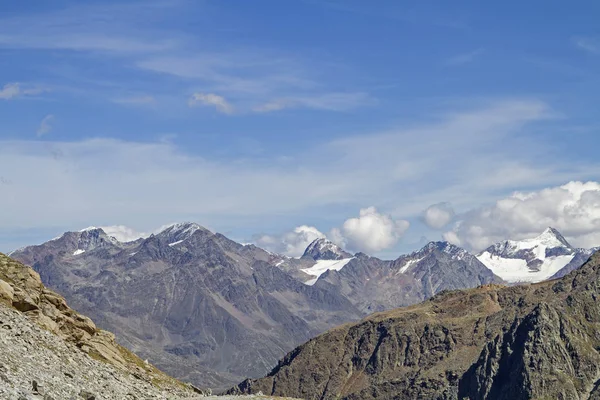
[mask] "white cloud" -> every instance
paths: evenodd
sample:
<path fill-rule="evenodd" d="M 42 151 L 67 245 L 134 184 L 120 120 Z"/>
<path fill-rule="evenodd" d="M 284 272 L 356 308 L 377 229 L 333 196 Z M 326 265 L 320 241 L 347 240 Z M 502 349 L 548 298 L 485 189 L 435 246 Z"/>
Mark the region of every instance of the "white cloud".
<path fill-rule="evenodd" d="M 369 207 L 360 210 L 359 217 L 349 219 L 344 222 L 341 228 L 334 228 L 331 234 L 332 240 L 342 246 L 352 250 L 356 250 L 371 253 L 390 248 L 396 244 L 410 226 L 409 222 L 404 220 L 394 220 L 392 217 L 378 213 L 375 207 Z"/>
<path fill-rule="evenodd" d="M 484 48 L 479 48 L 467 53 L 459 54 L 450 58 L 446 60 L 445 64 L 451 66 L 456 66 L 470 63 L 480 56 L 480 55 L 484 53 Z"/>
<path fill-rule="evenodd" d="M 21 97 L 26 96 L 32 96 L 37 95 L 43 92 L 49 90 L 44 88 L 30 85 L 23 85 L 17 82 L 5 84 L 4 86 L 0 91 L 0 99 L 5 100 L 10 100 Z"/>
<path fill-rule="evenodd" d="M 424 222 L 430 227 L 434 229 L 440 229 L 446 226 L 453 220 L 455 213 L 452 207 L 449 203 L 440 203 L 429 206 L 423 213 L 422 217 Z"/>
<path fill-rule="evenodd" d="M 172 7 L 168 2 L 148 1 L 141 4 L 110 4 L 92 5 L 83 3 L 46 11 L 42 13 L 34 13 L 6 16 L 0 20 L 3 31 L 0 37 L 0 44 L 10 48 L 43 49 L 98 52 L 124 54 L 139 53 L 147 53 L 171 50 L 177 47 L 178 41 L 172 38 L 165 38 L 165 31 L 157 32 L 139 26 L 160 18 L 165 9 Z"/>
<path fill-rule="evenodd" d="M 465 213 L 453 231 L 445 233 L 445 238 L 474 250 L 481 250 L 496 242 L 507 239 L 517 240 L 536 236 L 549 226 L 556 228 L 575 246 L 591 247 L 600 246 L 600 182 L 582 182 L 574 181 L 564 185 L 530 192 L 515 192 L 511 196 L 498 200 L 492 205 L 475 209 Z"/>
<path fill-rule="evenodd" d="M 0 233 L 18 229 L 49 229 L 87 226 L 91 220 L 96 225 L 126 225 L 147 232 L 167 221 L 194 220 L 223 232 L 237 230 L 271 230 L 309 215 L 316 220 L 329 216 L 331 208 L 344 213 L 368 204 L 388 212 L 395 218 L 418 217 L 423 211 L 423 205 L 433 204 L 443 199 L 461 210 L 477 207 L 522 188 L 559 185 L 572 179 L 590 179 L 597 175 L 599 163 L 560 158 L 544 141 L 531 142 L 523 138 L 524 130 L 537 121 L 544 121 L 552 115 L 545 103 L 529 100 L 499 102 L 443 116 L 432 123 L 402 127 L 385 132 L 373 132 L 332 141 L 317 141 L 305 151 L 290 150 L 281 157 L 274 157 L 266 163 L 262 157 L 239 159 L 205 158 L 201 155 L 189 153 L 175 142 L 135 142 L 105 139 L 90 139 L 76 142 L 16 141 L 0 141 L 0 169 L 4 178 L 12 183 L 8 192 L 0 198 L 0 210 L 11 210 L 3 219 Z"/>
<path fill-rule="evenodd" d="M 110 236 L 114 237 L 121 242 L 126 242 L 133 241 L 140 238 L 149 236 L 149 234 L 140 232 L 126 226 L 120 225 L 115 225 L 113 226 L 104 226 L 100 227 L 104 232 Z"/>
<path fill-rule="evenodd" d="M 318 109 L 332 111 L 347 111 L 362 106 L 373 104 L 376 101 L 365 93 L 328 93 L 310 96 L 300 97 L 292 97 L 273 100 L 253 108 L 253 111 L 262 113 L 277 111 L 284 109 L 301 108 Z"/>
<path fill-rule="evenodd" d="M 589 53 L 596 54 L 600 54 L 600 41 L 596 39 L 587 37 L 575 37 L 572 39 L 575 46 L 579 49 Z"/>
<path fill-rule="evenodd" d="M 21 93 L 20 85 L 17 83 L 7 83 L 0 91 L 0 99 L 9 100 L 16 97 L 20 95 Z"/>
<path fill-rule="evenodd" d="M 202 93 L 194 93 L 187 104 L 191 107 L 193 107 L 199 104 L 207 106 L 215 106 L 218 111 L 227 114 L 231 114 L 234 110 L 233 106 L 226 101 L 226 99 L 221 96 L 211 93 L 206 94 Z"/>
<path fill-rule="evenodd" d="M 52 126 L 51 124 L 54 120 L 54 115 L 50 114 L 44 117 L 40 123 L 40 124 L 36 132 L 37 136 L 40 137 L 47 134 L 52 130 Z"/>
<path fill-rule="evenodd" d="M 139 95 L 141 96 L 122 97 L 113 99 L 112 101 L 117 104 L 137 106 L 153 105 L 156 103 L 156 99 L 152 96 L 148 95 Z"/>
<path fill-rule="evenodd" d="M 462 243 L 456 232 L 452 231 L 447 231 L 449 232 L 446 232 L 442 235 L 444 240 L 448 242 L 457 246 L 461 246 L 463 244 Z"/>
<path fill-rule="evenodd" d="M 333 228 L 327 237 L 339 246 L 354 251 L 363 251 L 372 253 L 393 247 L 403 235 L 410 225 L 406 220 L 395 220 L 389 216 L 378 213 L 375 207 L 369 207 L 360 210 L 359 216 L 355 218 L 350 218 L 345 221 L 340 228 Z M 318 238 L 325 238 L 326 236 L 315 227 L 302 225 L 289 232 L 277 236 L 267 235 L 256 236 L 254 241 L 257 245 L 274 252 L 285 254 L 289 256 L 300 256 L 311 242 Z"/>
<path fill-rule="evenodd" d="M 295 228 L 291 231 L 278 236 L 263 235 L 256 238 L 255 241 L 257 245 L 273 252 L 287 255 L 293 257 L 297 257 L 302 255 L 309 244 L 316 239 L 325 237 L 325 235 L 316 228 L 311 226 L 303 225 Z"/>

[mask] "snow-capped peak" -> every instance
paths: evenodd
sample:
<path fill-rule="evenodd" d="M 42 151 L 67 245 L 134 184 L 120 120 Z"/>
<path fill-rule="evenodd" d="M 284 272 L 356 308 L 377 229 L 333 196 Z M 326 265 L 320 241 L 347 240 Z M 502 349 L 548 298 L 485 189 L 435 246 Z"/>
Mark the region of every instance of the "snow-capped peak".
<path fill-rule="evenodd" d="M 160 231 L 157 236 L 168 240 L 169 244 L 173 246 L 182 242 L 189 238 L 196 232 L 202 230 L 206 229 L 196 223 L 188 222 L 184 222 L 182 223 L 176 223 L 168 226 Z"/>
<path fill-rule="evenodd" d="M 88 227 L 83 229 L 78 232 L 83 232 L 92 231 L 98 229 L 100 229 L 94 226 L 90 226 Z"/>
<path fill-rule="evenodd" d="M 548 227 L 542 234 L 535 238 L 528 241 L 526 240 L 523 242 L 531 242 L 541 244 L 546 246 L 549 248 L 558 247 L 562 247 L 573 248 L 562 235 L 562 234 L 552 227 Z"/>
<path fill-rule="evenodd" d="M 310 243 L 303 254 L 302 258 L 311 258 L 314 260 L 340 260 L 353 257 L 348 253 L 332 242 L 327 239 L 323 238 L 319 238 Z"/>
<path fill-rule="evenodd" d="M 541 234 L 534 238 L 517 241 L 513 240 L 507 240 L 491 246 L 477 256 L 479 260 L 501 278 L 509 282 L 538 282 L 550 278 L 574 259 L 577 252 L 556 229 L 549 227 Z"/>
<path fill-rule="evenodd" d="M 115 245 L 117 246 L 121 243 L 115 238 L 106 234 L 103 229 L 95 227 L 90 227 L 79 231 L 79 237 L 77 241 L 77 248 L 74 255 L 82 254 L 83 252 L 92 250 L 99 247 L 103 247 L 107 245 Z"/>

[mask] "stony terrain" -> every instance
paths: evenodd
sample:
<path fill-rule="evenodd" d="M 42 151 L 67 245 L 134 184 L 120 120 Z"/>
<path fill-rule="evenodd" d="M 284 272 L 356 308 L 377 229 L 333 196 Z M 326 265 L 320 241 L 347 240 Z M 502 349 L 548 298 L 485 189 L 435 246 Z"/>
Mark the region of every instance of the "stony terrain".
<path fill-rule="evenodd" d="M 15 310 L 4 306 L 0 306 L 0 385 L 0 398 L 5 399 L 92 399 L 169 399 L 199 397 L 190 390 L 185 391 L 183 387 L 177 390 L 167 388 L 163 389 L 141 374 L 132 374 L 89 356 L 74 344 L 32 323 L 26 316 Z"/>
<path fill-rule="evenodd" d="M 36 371 L 40 370 L 37 382 L 41 385 L 42 368 L 49 373 L 43 383 L 52 394 L 60 387 L 73 391 L 94 389 L 98 393 L 109 393 L 114 389 L 118 395 L 126 395 L 130 390 L 136 399 L 143 393 L 159 398 L 166 396 L 188 396 L 194 394 L 193 388 L 166 375 L 117 343 L 113 334 L 97 328 L 92 320 L 70 308 L 62 296 L 44 287 L 37 272 L 0 253 L 0 335 L 2 346 L 0 358 L 4 375 L 0 376 L 8 386 L 32 389 L 31 384 L 23 386 L 23 382 L 33 380 Z M 101 381 L 100 376 L 108 379 L 109 375 L 118 377 L 110 389 L 102 389 L 94 385 Z M 69 398 L 59 391 L 56 398 Z M 86 387 L 82 386 L 86 378 L 92 382 Z M 66 378 L 74 379 L 70 387 Z M 122 385 L 118 383 L 119 378 L 123 381 Z"/>
<path fill-rule="evenodd" d="M 259 391 L 271 394 L 281 393 L 306 399 L 516 399 L 600 399 L 600 393 L 600 283 L 600 254 L 595 253 L 585 265 L 560 279 L 536 284 L 516 286 L 487 285 L 475 289 L 444 292 L 421 304 L 372 315 L 360 322 L 343 325 L 313 339 L 289 353 L 266 378 L 244 381 L 229 393 L 253 393 Z"/>

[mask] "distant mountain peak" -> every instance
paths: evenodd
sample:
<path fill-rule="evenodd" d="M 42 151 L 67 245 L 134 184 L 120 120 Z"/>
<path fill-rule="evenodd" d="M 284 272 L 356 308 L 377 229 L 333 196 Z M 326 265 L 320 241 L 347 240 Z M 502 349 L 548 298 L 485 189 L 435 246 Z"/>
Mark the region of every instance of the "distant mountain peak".
<path fill-rule="evenodd" d="M 560 232 L 554 228 L 548 227 L 544 232 L 533 240 L 549 247 L 557 247 L 562 246 L 572 248 L 572 247 Z"/>
<path fill-rule="evenodd" d="M 448 254 L 451 258 L 459 260 L 471 255 L 466 250 L 462 248 L 452 244 L 446 241 L 431 241 L 420 250 L 416 253 L 428 253 L 435 250 Z"/>
<path fill-rule="evenodd" d="M 176 223 L 168 226 L 159 232 L 156 236 L 167 241 L 171 246 L 178 244 L 182 242 L 191 237 L 195 233 L 199 231 L 207 231 L 206 229 L 198 224 L 191 222 L 183 222 L 179 223 Z"/>
<path fill-rule="evenodd" d="M 577 257 L 578 253 L 586 254 L 587 250 L 573 248 L 557 229 L 549 227 L 535 238 L 520 240 L 506 240 L 495 244 L 489 247 L 477 256 L 480 261 L 502 278 L 509 282 L 537 282 L 548 279 L 558 272 L 563 268 L 571 268 L 571 262 L 578 263 L 581 257 Z"/>
<path fill-rule="evenodd" d="M 340 260 L 350 258 L 353 256 L 342 249 L 334 243 L 329 240 L 325 238 L 318 238 L 309 244 L 302 257 L 303 258 L 311 258 L 314 260 Z"/>

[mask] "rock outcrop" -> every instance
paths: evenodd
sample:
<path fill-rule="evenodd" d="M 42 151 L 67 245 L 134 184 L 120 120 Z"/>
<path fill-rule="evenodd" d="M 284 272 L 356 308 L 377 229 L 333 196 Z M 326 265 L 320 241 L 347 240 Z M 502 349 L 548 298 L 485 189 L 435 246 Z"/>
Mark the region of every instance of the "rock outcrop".
<path fill-rule="evenodd" d="M 596 301 L 600 295 L 600 254 L 595 254 L 584 266 L 559 280 L 520 286 L 487 285 L 474 289 L 442 292 L 426 302 L 413 306 L 375 314 L 358 323 L 343 325 L 313 339 L 289 353 L 266 377 L 256 380 L 246 380 L 229 393 L 281 393 L 306 399 L 524 399 L 600 399 L 600 304 Z"/>
<path fill-rule="evenodd" d="M 69 358 L 78 360 L 68 367 L 70 378 L 82 374 L 80 368 L 90 368 L 89 374 L 95 376 L 104 373 L 117 376 L 135 383 L 123 386 L 141 395 L 146 394 L 150 397 L 171 396 L 192 396 L 194 392 L 189 385 L 180 382 L 166 375 L 125 348 L 116 343 L 115 336 L 111 333 L 97 328 L 91 319 L 71 309 L 63 297 L 43 285 L 39 275 L 30 268 L 0 253 L 0 330 L 2 341 L 0 356 L 0 370 L 10 363 L 15 363 L 14 368 L 26 368 L 39 369 L 63 366 L 65 362 L 69 365 Z M 33 378 L 36 374 L 28 375 L 24 372 L 14 374 L 14 383 Z M 56 377 L 61 377 L 62 372 L 53 374 L 54 383 L 45 380 L 51 388 L 56 388 L 57 393 L 62 393 Z M 65 385 L 75 390 L 82 385 Z M 4 371 L 0 378 L 4 379 L 10 371 Z M 19 341 L 24 341 L 25 345 L 18 345 Z M 101 389 L 96 389 L 94 393 L 101 393 Z M 115 384 L 116 389 L 124 385 Z M 40 356 L 45 362 L 35 358 Z"/>

